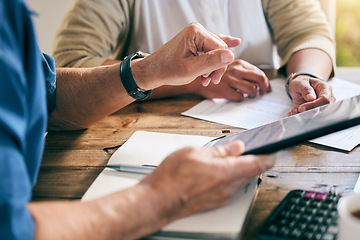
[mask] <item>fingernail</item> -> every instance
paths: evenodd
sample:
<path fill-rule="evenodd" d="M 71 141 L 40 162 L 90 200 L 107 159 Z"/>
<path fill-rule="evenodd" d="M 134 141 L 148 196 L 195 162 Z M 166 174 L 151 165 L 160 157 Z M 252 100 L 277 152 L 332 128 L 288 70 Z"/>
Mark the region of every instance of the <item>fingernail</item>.
<path fill-rule="evenodd" d="M 221 61 L 223 64 L 227 64 L 231 63 L 233 59 L 233 54 L 232 56 L 231 52 L 228 51 L 226 52 L 221 53 Z"/>
<path fill-rule="evenodd" d="M 202 83 L 203 86 L 206 87 L 210 84 L 211 80 L 211 78 L 207 77 L 208 78 L 203 78 Z"/>
<path fill-rule="evenodd" d="M 229 151 L 231 155 L 239 155 L 242 151 L 243 146 L 242 142 L 240 145 L 239 142 L 232 142 L 226 146 L 228 149 L 228 153 Z"/>
<path fill-rule="evenodd" d="M 303 106 L 302 106 L 298 108 L 299 112 L 303 112 L 306 111 L 306 108 Z"/>

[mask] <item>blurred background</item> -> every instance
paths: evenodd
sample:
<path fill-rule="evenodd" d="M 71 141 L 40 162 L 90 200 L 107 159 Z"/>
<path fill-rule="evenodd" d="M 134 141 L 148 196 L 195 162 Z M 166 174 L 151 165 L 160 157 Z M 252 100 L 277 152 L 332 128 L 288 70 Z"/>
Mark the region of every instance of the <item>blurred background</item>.
<path fill-rule="evenodd" d="M 337 62 L 337 66 L 343 66 L 360 67 L 360 12 L 359 14 L 360 6 L 360 0 L 337 0 L 336 5 L 336 40 Z"/>
<path fill-rule="evenodd" d="M 337 57 L 337 66 L 360 67 L 360 0 L 316 0 L 320 2 L 322 7 L 327 16 L 330 23 L 335 32 Z M 27 0 L 28 5 L 37 12 L 39 13 L 39 16 L 34 19 L 36 27 L 40 46 L 43 52 L 51 54 L 52 43 L 54 34 L 59 25 L 61 19 L 74 0 Z"/>

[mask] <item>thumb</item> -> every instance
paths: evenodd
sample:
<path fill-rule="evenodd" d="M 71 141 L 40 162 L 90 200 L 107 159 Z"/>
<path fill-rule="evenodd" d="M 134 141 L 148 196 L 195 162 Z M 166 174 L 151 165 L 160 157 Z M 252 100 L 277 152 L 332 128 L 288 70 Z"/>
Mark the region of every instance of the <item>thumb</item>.
<path fill-rule="evenodd" d="M 312 101 L 316 99 L 316 95 L 315 91 L 312 86 L 311 87 L 310 81 L 301 81 L 298 87 L 298 91 L 301 95 L 304 100 L 307 101 Z"/>
<path fill-rule="evenodd" d="M 201 75 L 208 74 L 218 69 L 222 68 L 226 66 L 234 61 L 234 55 L 230 50 L 226 49 L 219 49 L 217 50 L 213 50 L 205 53 L 199 56 L 196 56 L 192 58 L 191 57 L 192 61 L 190 65 L 194 73 L 196 73 L 198 77 L 199 76 Z"/>
<path fill-rule="evenodd" d="M 239 141 L 234 141 L 224 145 L 215 146 L 211 148 L 212 154 L 215 157 L 222 157 L 233 156 L 237 156 L 241 155 L 244 151 L 245 148 L 243 142 Z"/>

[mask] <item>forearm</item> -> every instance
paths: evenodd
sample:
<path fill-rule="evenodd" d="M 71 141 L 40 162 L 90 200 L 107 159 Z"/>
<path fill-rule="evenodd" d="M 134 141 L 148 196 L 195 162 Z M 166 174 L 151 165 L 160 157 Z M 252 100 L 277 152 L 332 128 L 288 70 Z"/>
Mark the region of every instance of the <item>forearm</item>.
<path fill-rule="evenodd" d="M 28 207 L 36 223 L 36 239 L 117 239 L 137 239 L 152 233 L 156 231 L 169 222 L 164 212 L 168 212 L 165 208 L 167 199 L 163 195 L 154 193 L 147 185 L 139 184 L 135 186 L 99 199 L 86 202 L 75 201 L 71 202 L 38 202 L 30 203 Z"/>
<path fill-rule="evenodd" d="M 49 130 L 71 130 L 84 128 L 101 119 L 134 101 L 126 92 L 121 82 L 119 75 L 119 65 L 113 65 L 111 66 L 99 67 L 95 68 L 81 69 L 63 68 L 57 69 L 57 81 L 56 106 L 49 118 Z"/>
<path fill-rule="evenodd" d="M 287 75 L 297 72 L 307 72 L 315 74 L 321 77 L 325 80 L 329 80 L 328 79 L 333 71 L 333 65 L 331 59 L 328 54 L 327 54 L 321 50 L 317 49 L 306 49 L 295 52 L 290 59 L 286 67 Z"/>

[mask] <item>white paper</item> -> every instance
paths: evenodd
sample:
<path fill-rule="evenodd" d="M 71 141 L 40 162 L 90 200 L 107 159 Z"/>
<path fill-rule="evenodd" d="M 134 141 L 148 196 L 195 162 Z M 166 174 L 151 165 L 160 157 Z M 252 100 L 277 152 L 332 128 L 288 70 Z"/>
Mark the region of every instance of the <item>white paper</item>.
<path fill-rule="evenodd" d="M 257 179 L 253 179 L 237 191 L 226 206 L 221 208 L 208 211 L 175 221 L 164 227 L 155 237 L 161 236 L 166 237 L 169 232 L 185 238 L 200 239 L 238 239 L 257 190 Z M 183 147 L 190 146 L 194 146 L 201 147 L 214 138 L 201 136 L 182 135 L 137 131 L 113 154 L 108 163 L 109 164 L 128 164 L 140 166 L 144 164 L 153 165 L 157 165 L 161 163 L 167 155 Z M 82 198 L 83 201 L 91 200 L 137 184 L 146 175 L 140 174 L 126 173 L 106 168 L 101 173 L 87 191 Z M 196 181 L 196 175 L 193 180 Z"/>
<path fill-rule="evenodd" d="M 208 99 L 201 102 L 192 108 L 181 114 L 188 116 L 237 127 L 248 129 L 254 128 L 280 119 L 287 116 L 287 114 L 292 105 L 290 100 L 285 91 L 284 87 L 285 83 L 285 79 L 276 79 L 271 80 L 272 92 L 256 98 L 247 98 L 242 102 L 230 102 L 224 99 L 214 99 L 212 100 Z"/>
<path fill-rule="evenodd" d="M 246 129 L 250 129 L 279 120 L 287 115 L 291 108 L 292 104 L 290 99 L 287 95 L 284 86 L 286 80 L 282 78 L 270 80 L 273 91 L 263 96 L 252 99 L 247 98 L 242 102 L 229 102 L 223 99 L 204 100 L 192 108 L 182 114 L 186 116 L 192 117 Z M 345 130 L 316 139 L 311 140 L 316 143 L 349 151 L 360 143 L 359 134 L 357 134 L 360 130 L 360 125 L 351 129 L 353 131 Z M 338 78 L 334 78 L 328 82 L 333 86 L 333 91 L 337 101 L 360 94 L 360 85 Z"/>
<path fill-rule="evenodd" d="M 355 126 L 350 128 L 321 137 L 311 140 L 311 142 L 335 148 L 341 149 L 346 151 L 350 151 L 360 143 L 360 128 L 359 126 Z"/>
<path fill-rule="evenodd" d="M 164 159 L 167 156 L 173 152 L 181 148 L 189 146 L 200 147 L 204 146 L 206 143 L 215 138 L 204 136 L 185 135 L 161 133 L 142 131 L 136 131 L 111 157 L 108 164 L 117 164 L 140 165 L 144 164 L 147 165 L 159 165 Z"/>
<path fill-rule="evenodd" d="M 358 179 L 354 187 L 354 192 L 358 194 L 360 194 L 360 174 L 358 178 Z"/>

